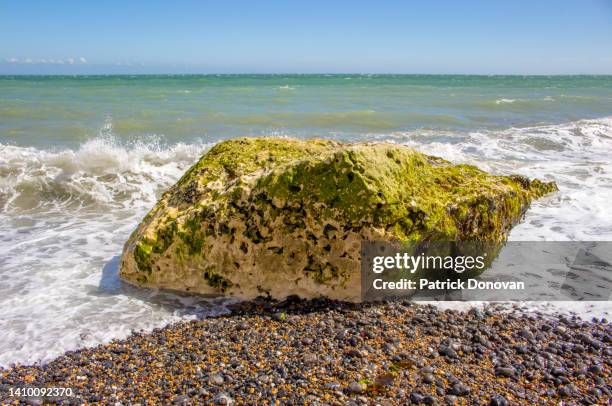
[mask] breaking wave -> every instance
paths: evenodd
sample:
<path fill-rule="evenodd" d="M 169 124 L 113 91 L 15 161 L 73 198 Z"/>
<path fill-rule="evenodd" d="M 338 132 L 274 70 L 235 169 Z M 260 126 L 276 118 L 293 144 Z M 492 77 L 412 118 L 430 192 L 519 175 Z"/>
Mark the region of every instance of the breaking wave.
<path fill-rule="evenodd" d="M 171 185 L 208 147 L 204 143 L 188 144 L 180 143 L 166 147 L 158 142 L 138 142 L 122 144 L 111 136 L 93 139 L 83 144 L 76 150 L 67 149 L 54 151 L 0 144 L 0 206 L 4 213 L 42 213 L 46 210 L 108 208 L 119 209 L 150 205 L 155 199 L 158 191 Z"/>
<path fill-rule="evenodd" d="M 69 350 L 127 336 L 132 330 L 150 329 L 207 312 L 223 311 L 223 307 L 198 302 L 197 298 L 170 297 L 160 292 L 129 292 L 119 281 L 117 273 L 122 246 L 132 230 L 164 190 L 172 184 L 208 147 L 201 143 L 164 146 L 158 142 L 121 144 L 112 137 L 102 137 L 88 141 L 75 150 L 68 149 L 52 151 L 0 144 L 0 301 L 3 313 L 0 323 L 0 366 L 16 361 L 29 363 L 48 360 Z"/>

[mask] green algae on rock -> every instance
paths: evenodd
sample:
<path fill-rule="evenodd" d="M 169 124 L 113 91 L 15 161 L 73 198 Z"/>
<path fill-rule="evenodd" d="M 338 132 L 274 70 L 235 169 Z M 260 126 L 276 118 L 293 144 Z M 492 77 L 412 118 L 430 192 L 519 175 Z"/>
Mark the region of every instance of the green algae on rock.
<path fill-rule="evenodd" d="M 123 279 L 136 285 L 205 294 L 228 294 L 247 299 L 262 295 L 282 298 L 294 294 L 304 297 L 325 296 L 329 298 L 358 301 L 360 296 L 360 245 L 362 240 L 405 241 L 460 241 L 471 240 L 504 241 L 513 225 L 518 222 L 527 209 L 531 201 L 557 189 L 555 184 L 518 176 L 493 176 L 471 165 L 454 165 L 442 159 L 416 152 L 410 148 L 390 143 L 358 143 L 346 144 L 328 140 L 298 140 L 282 138 L 239 138 L 215 144 L 160 200 L 126 242 L 122 258 L 120 274 Z"/>

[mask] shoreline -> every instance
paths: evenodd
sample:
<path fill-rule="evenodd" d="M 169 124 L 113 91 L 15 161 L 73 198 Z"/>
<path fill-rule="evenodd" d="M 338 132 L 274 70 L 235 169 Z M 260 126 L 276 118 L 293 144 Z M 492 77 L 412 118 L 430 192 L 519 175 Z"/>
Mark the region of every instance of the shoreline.
<path fill-rule="evenodd" d="M 612 396 L 612 328 L 607 320 L 588 321 L 562 315 L 554 317 L 537 312 L 501 311 L 495 305 L 463 312 L 404 302 L 382 302 L 370 304 L 353 304 L 324 300 L 289 299 L 283 302 L 252 301 L 230 305 L 231 314 L 198 320 L 175 323 L 148 333 L 137 332 L 122 340 L 69 352 L 44 365 L 20 366 L 0 370 L 0 399 L 12 405 L 27 400 L 7 397 L 9 387 L 70 387 L 81 397 L 63 398 L 65 404 L 120 402 L 124 404 L 174 403 L 179 404 L 275 404 L 403 404 L 408 402 L 430 404 L 469 404 L 556 403 L 560 401 L 599 403 Z M 29 398 L 29 404 L 40 404 L 40 399 Z"/>

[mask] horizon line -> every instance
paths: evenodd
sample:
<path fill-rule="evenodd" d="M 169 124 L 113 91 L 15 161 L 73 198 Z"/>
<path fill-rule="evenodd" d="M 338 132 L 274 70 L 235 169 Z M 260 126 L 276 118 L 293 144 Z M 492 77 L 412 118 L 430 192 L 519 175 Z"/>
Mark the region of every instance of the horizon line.
<path fill-rule="evenodd" d="M 279 73 L 267 72 L 250 72 L 230 73 L 224 72 L 195 73 L 166 72 L 162 73 L 59 73 L 0 73 L 0 77 L 7 76 L 29 76 L 33 77 L 37 76 L 80 77 L 103 76 L 244 76 L 248 75 L 253 76 L 311 76 L 315 75 L 328 76 L 356 75 L 359 76 L 462 76 L 514 76 L 518 77 L 535 76 L 545 77 L 558 76 L 612 76 L 612 73 L 553 73 L 549 74 L 543 73 L 447 73 L 400 73 L 388 72 L 384 73 L 352 72 L 341 72 L 337 73 L 321 72 L 299 73 L 301 72 L 285 72 Z"/>

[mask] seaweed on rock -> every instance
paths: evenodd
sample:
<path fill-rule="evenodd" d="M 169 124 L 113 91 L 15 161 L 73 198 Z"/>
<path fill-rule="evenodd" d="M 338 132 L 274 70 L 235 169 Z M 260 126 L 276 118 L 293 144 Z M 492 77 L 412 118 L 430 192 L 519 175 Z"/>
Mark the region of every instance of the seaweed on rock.
<path fill-rule="evenodd" d="M 468 240 L 505 241 L 510 230 L 522 217 L 532 200 L 556 190 L 556 185 L 518 176 L 493 176 L 471 165 L 454 165 L 440 158 L 426 155 L 403 146 L 389 143 L 359 143 L 345 144 L 328 140 L 298 140 L 282 138 L 239 138 L 216 144 L 168 191 L 145 218 L 126 243 L 121 266 L 121 277 L 134 284 L 208 294 L 225 293 L 251 299 L 264 292 L 278 299 L 294 294 L 304 297 L 324 296 L 347 300 L 359 300 L 359 277 L 360 244 L 361 240 L 410 241 L 461 241 Z"/>

